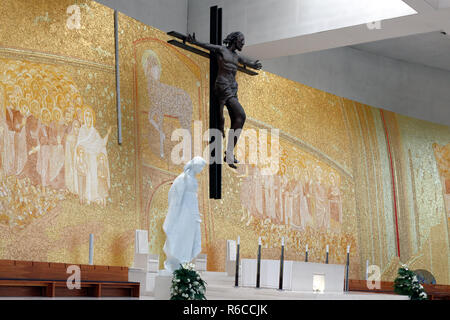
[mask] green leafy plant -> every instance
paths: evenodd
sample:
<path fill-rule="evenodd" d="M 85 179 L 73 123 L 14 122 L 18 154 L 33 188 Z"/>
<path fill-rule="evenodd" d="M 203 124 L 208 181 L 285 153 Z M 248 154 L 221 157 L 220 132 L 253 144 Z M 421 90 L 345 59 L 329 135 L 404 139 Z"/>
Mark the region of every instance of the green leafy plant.
<path fill-rule="evenodd" d="M 404 295 L 408 295 L 411 300 L 427 300 L 427 295 L 422 285 L 420 284 L 416 275 L 413 271 L 409 270 L 406 265 L 402 265 L 402 266 L 398 271 L 398 275 L 394 282 L 394 289 L 397 294 Z"/>
<path fill-rule="evenodd" d="M 198 272 L 194 268 L 194 264 L 183 264 L 180 268 L 174 271 L 172 280 L 172 284 L 170 289 L 171 295 L 171 300 L 206 300 L 205 294 L 206 290 L 206 282 L 202 280 Z"/>

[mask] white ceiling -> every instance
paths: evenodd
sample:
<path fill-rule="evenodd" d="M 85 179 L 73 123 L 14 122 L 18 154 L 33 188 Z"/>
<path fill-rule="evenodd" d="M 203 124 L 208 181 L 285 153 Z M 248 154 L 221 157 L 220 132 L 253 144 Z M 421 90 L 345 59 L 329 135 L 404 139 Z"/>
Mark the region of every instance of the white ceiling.
<path fill-rule="evenodd" d="M 408 14 L 401 16 L 379 20 L 377 25 L 370 25 L 364 24 L 344 26 L 336 28 L 331 28 L 326 31 L 303 33 L 295 37 L 285 38 L 281 37 L 277 40 L 257 43 L 248 43 L 244 49 L 245 54 L 262 59 L 270 59 L 278 57 L 287 56 L 348 46 L 355 46 L 365 43 L 423 34 L 433 32 L 445 31 L 450 35 L 450 0 L 403 0 L 403 3 L 416 12 L 415 14 Z M 272 30 L 264 30 L 267 34 Z M 263 28 L 255 28 L 261 31 Z M 446 44 L 435 44 L 441 46 Z"/>
<path fill-rule="evenodd" d="M 381 20 L 392 19 L 417 14 L 415 10 L 401 0 L 323 0 L 317 1 L 305 0 L 188 0 L 188 28 L 190 33 L 195 32 L 198 40 L 203 41 L 209 41 L 209 33 L 210 5 L 217 5 L 222 8 L 224 17 L 223 24 L 223 36 L 238 29 L 246 36 L 246 46 L 265 43 L 273 43 L 273 46 L 278 47 L 274 42 L 284 39 L 289 39 L 294 42 L 297 37 L 355 26 Z"/>
<path fill-rule="evenodd" d="M 408 36 L 378 41 L 351 46 L 352 48 L 399 60 L 420 64 L 427 66 L 450 71 L 450 35 L 445 35 L 438 31 L 437 32 L 433 32 Z"/>

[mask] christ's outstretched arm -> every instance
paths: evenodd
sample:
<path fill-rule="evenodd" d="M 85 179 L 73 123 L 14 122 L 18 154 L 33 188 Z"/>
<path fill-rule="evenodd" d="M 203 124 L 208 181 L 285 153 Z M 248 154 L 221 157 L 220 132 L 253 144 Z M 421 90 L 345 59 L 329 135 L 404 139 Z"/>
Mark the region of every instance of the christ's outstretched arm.
<path fill-rule="evenodd" d="M 207 43 L 203 43 L 196 40 L 195 37 L 195 32 L 193 35 L 189 34 L 188 35 L 186 39 L 186 41 L 193 44 L 216 53 L 220 52 L 221 51 L 223 47 L 219 45 L 215 45 Z"/>
<path fill-rule="evenodd" d="M 239 55 L 239 62 L 244 65 L 258 70 L 262 68 L 262 64 L 258 61 L 260 60 L 252 60 L 242 55 Z"/>

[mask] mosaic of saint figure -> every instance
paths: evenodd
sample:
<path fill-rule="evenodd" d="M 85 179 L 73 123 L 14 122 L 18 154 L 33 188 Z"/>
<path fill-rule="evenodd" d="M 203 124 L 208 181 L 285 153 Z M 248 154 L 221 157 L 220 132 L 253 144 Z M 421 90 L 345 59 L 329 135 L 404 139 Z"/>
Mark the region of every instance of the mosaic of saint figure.
<path fill-rule="evenodd" d="M 62 199 L 67 192 L 77 195 L 82 203 L 97 203 L 105 206 L 109 195 L 110 179 L 108 156 L 106 146 L 111 128 L 103 139 L 95 127 L 95 111 L 90 107 L 84 105 L 81 96 L 72 80 L 57 68 L 25 61 L 0 60 L 0 160 L 1 176 L 5 178 L 0 185 L 0 207 L 7 203 L 7 213 L 2 213 L 2 221 L 23 225 L 33 217 L 40 216 L 56 206 L 56 198 Z M 30 197 L 40 199 L 31 202 Z"/>
<path fill-rule="evenodd" d="M 323 180 L 323 171 L 320 167 L 316 167 L 314 171 L 315 175 L 315 180 L 312 186 L 312 193 L 314 194 L 315 204 L 315 224 L 317 229 L 327 230 L 330 226 L 330 220 L 328 200 L 327 196 L 328 196 L 326 187 Z"/>
<path fill-rule="evenodd" d="M 330 184 L 328 194 L 329 203 L 330 218 L 335 221 L 341 223 L 342 221 L 342 207 L 341 194 L 337 181 L 337 176 L 333 173 L 329 174 Z"/>
<path fill-rule="evenodd" d="M 84 122 L 79 131 L 76 147 L 83 146 L 84 158 L 82 158 L 83 164 L 86 168 L 85 170 L 86 178 L 85 189 L 83 190 L 84 194 L 80 195 L 89 203 L 94 202 L 103 203 L 102 198 L 99 194 L 99 190 L 98 167 L 99 169 L 98 157 L 100 154 L 104 154 L 103 162 L 107 161 L 106 154 L 106 147 L 111 130 L 110 126 L 107 133 L 103 139 L 94 126 L 95 119 L 93 110 L 89 107 L 85 107 L 83 111 L 83 118 Z"/>
<path fill-rule="evenodd" d="M 75 178 L 76 180 L 75 171 L 75 160 L 76 158 L 75 149 L 79 132 L 81 126 L 79 120 L 74 120 L 71 125 L 70 130 L 66 138 L 65 145 L 65 183 L 67 190 L 72 193 L 76 193 L 76 187 Z"/>
<path fill-rule="evenodd" d="M 298 231 L 305 231 L 308 227 L 320 231 L 332 231 L 339 232 L 342 221 L 342 199 L 338 175 L 333 172 L 327 173 L 328 179 L 324 179 L 325 175 L 324 170 L 319 166 L 310 164 L 310 168 L 299 168 L 295 167 L 293 176 L 287 175 L 262 175 L 259 167 L 249 167 L 247 171 L 248 175 L 243 180 L 240 193 L 241 204 L 246 210 L 242 221 L 247 220 L 247 226 L 253 219 L 262 220 L 268 219 L 275 225 L 287 225 Z"/>
<path fill-rule="evenodd" d="M 292 192 L 294 207 L 293 220 L 291 224 L 294 228 L 303 230 L 312 226 L 312 218 L 308 204 L 307 199 L 307 194 L 306 183 L 309 179 L 308 171 L 306 170 L 299 171 L 295 176 L 294 183 L 294 189 Z"/>
<path fill-rule="evenodd" d="M 25 164 L 27 159 L 26 148 L 26 134 L 25 129 L 26 117 L 21 113 L 20 108 L 15 109 L 7 108 L 6 113 L 6 121 L 8 129 L 8 133 L 12 138 L 14 151 L 7 155 L 8 159 L 6 163 L 9 164 L 8 172 L 15 174 L 20 174 Z M 22 99 L 19 103 L 23 103 Z M 22 104 L 22 111 L 24 108 Z"/>
<path fill-rule="evenodd" d="M 447 145 L 442 146 L 434 142 L 433 148 L 437 162 L 437 165 L 440 175 L 445 205 L 448 219 L 450 219 L 450 143 L 446 144 Z"/>
<path fill-rule="evenodd" d="M 165 135 L 163 131 L 163 124 L 164 116 L 168 116 L 176 118 L 179 120 L 182 128 L 191 131 L 191 122 L 193 110 L 192 102 L 188 93 L 182 89 L 162 83 L 160 80 L 162 69 L 161 63 L 156 53 L 151 50 L 146 50 L 142 57 L 142 65 L 147 82 L 148 97 L 150 101 L 150 108 L 148 118 L 149 122 L 156 129 L 160 136 L 160 157 L 164 158 L 164 147 Z"/>

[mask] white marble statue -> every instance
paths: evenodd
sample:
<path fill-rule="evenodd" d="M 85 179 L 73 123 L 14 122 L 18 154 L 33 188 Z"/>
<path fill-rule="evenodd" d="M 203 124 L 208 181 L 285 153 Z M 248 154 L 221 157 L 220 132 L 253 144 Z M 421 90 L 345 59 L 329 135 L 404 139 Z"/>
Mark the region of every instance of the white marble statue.
<path fill-rule="evenodd" d="M 168 193 L 168 212 L 163 227 L 167 237 L 164 247 L 164 251 L 166 255 L 165 270 L 172 272 L 179 268 L 181 264 L 191 262 L 201 251 L 201 231 L 200 226 L 201 220 L 198 205 L 197 193 L 198 185 L 195 175 L 201 172 L 206 163 L 204 159 L 200 157 L 195 157 L 185 165 L 184 170 L 174 181 Z"/>

